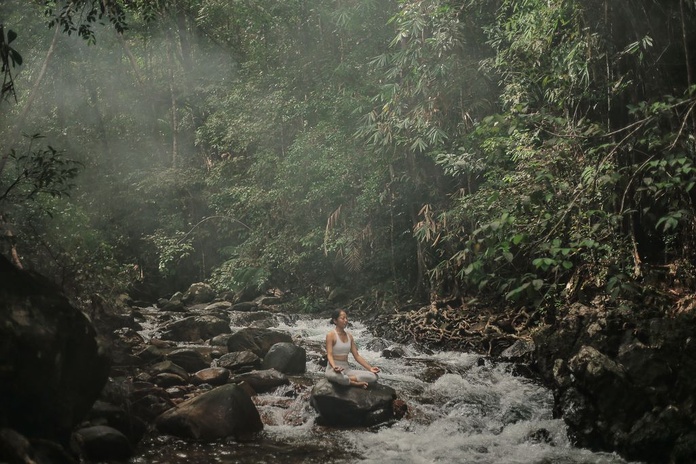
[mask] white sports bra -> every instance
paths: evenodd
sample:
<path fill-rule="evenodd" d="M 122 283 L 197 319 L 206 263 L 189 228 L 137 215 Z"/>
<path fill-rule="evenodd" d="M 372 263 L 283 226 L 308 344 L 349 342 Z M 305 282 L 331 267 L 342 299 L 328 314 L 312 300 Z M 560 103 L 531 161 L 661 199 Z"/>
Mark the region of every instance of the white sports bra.
<path fill-rule="evenodd" d="M 347 335 L 348 339 L 348 342 L 343 342 L 338 334 L 335 330 L 336 334 L 336 341 L 333 347 L 333 355 L 338 356 L 346 356 L 350 353 L 351 349 L 351 340 L 349 335 Z"/>

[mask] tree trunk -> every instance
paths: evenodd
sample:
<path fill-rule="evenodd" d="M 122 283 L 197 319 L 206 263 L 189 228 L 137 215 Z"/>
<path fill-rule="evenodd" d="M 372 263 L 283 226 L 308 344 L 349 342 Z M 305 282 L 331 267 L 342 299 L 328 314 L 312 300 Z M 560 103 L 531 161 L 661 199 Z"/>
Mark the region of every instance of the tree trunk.
<path fill-rule="evenodd" d="M 693 74 L 687 37 L 687 33 L 684 4 L 684 0 L 679 1 L 680 10 L 680 14 L 682 33 L 682 39 L 685 57 L 686 68 L 687 74 L 687 82 L 689 88 L 694 84 Z"/>
<path fill-rule="evenodd" d="M 174 72 L 173 45 L 168 48 L 169 86 L 171 101 L 171 114 L 170 118 L 172 143 L 171 166 L 176 169 L 178 160 L 178 128 L 177 105 L 177 100 L 174 85 Z"/>
<path fill-rule="evenodd" d="M 136 59 L 132 53 L 127 43 L 123 37 L 122 34 L 117 32 L 116 35 L 119 41 L 123 48 L 124 52 L 130 63 L 137 83 L 142 90 L 144 85 L 144 81 L 141 75 Z"/>

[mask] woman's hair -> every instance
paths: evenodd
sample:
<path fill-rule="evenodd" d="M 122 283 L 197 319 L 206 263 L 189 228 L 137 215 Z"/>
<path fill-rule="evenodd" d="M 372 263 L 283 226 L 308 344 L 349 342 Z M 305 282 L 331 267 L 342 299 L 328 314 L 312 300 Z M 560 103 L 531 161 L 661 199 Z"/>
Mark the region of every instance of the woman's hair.
<path fill-rule="evenodd" d="M 339 318 L 341 313 L 346 311 L 342 309 L 336 309 L 331 313 L 331 317 L 330 322 L 335 324 L 335 321 Z"/>

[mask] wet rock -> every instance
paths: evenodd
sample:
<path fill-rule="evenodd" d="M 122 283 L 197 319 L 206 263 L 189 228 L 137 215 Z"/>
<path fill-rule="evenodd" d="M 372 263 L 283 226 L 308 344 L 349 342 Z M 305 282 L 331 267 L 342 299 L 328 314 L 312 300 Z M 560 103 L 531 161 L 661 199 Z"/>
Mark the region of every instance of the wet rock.
<path fill-rule="evenodd" d="M 534 431 L 528 434 L 527 439 L 529 441 L 532 443 L 538 443 L 553 444 L 552 434 L 548 429 L 542 428 Z"/>
<path fill-rule="evenodd" d="M 133 352 L 139 350 L 145 343 L 141 335 L 132 328 L 120 328 L 112 332 L 109 337 L 109 353 L 113 366 L 138 366 L 144 361 L 139 357 L 133 354 Z"/>
<path fill-rule="evenodd" d="M 225 333 L 223 334 L 217 335 L 213 337 L 209 340 L 209 344 L 212 346 L 219 347 L 227 347 L 227 341 L 232 335 L 232 333 Z"/>
<path fill-rule="evenodd" d="M 180 366 L 170 360 L 166 360 L 155 364 L 150 367 L 150 370 L 153 374 L 168 373 L 174 374 L 184 379 L 188 379 L 189 375 L 187 371 Z"/>
<path fill-rule="evenodd" d="M 320 425 L 339 426 L 371 426 L 394 418 L 393 404 L 397 394 L 393 388 L 378 383 L 367 389 L 341 386 L 330 382 L 326 379 L 321 379 L 312 389 L 310 403 L 319 414 L 317 421 Z"/>
<path fill-rule="evenodd" d="M 274 314 L 268 311 L 249 311 L 251 312 L 237 313 L 233 313 L 231 316 L 231 323 L 240 327 L 248 327 L 253 325 L 258 322 L 267 328 L 274 324 Z"/>
<path fill-rule="evenodd" d="M 254 311 L 258 308 L 258 304 L 254 302 L 241 302 L 235 304 L 231 306 L 230 310 L 235 311 L 245 312 Z"/>
<path fill-rule="evenodd" d="M 164 359 L 164 353 L 160 349 L 153 345 L 148 345 L 144 348 L 135 354 L 142 361 L 147 363 L 149 362 L 160 361 Z"/>
<path fill-rule="evenodd" d="M 267 329 L 275 327 L 277 325 L 275 321 L 274 320 L 269 318 L 270 319 L 262 319 L 251 322 L 248 326 L 251 328 L 258 328 Z"/>
<path fill-rule="evenodd" d="M 409 412 L 408 405 L 404 401 L 399 399 L 395 399 L 392 406 L 394 414 L 394 418 L 398 420 L 404 418 Z"/>
<path fill-rule="evenodd" d="M 97 400 L 93 406 L 87 417 L 87 421 L 92 425 L 106 425 L 116 429 L 127 436 L 130 443 L 137 443 L 143 436 L 147 429 L 147 424 L 140 418 L 133 415 L 132 411 L 126 409 L 130 407 L 128 404 L 115 404 L 105 401 Z M 124 398 L 122 402 L 127 403 L 127 399 Z"/>
<path fill-rule="evenodd" d="M 652 308 L 619 308 L 588 307 L 576 303 L 567 309 L 567 314 L 554 325 L 535 332 L 535 365 L 542 378 L 554 389 L 555 413 L 564 418 L 572 439 L 580 446 L 597 450 L 616 451 L 629 458 L 651 463 L 689 461 L 693 455 L 690 450 L 690 435 L 696 427 L 696 415 L 692 412 L 696 400 L 696 343 L 693 336 L 696 331 L 696 318 L 689 314 L 679 314 L 671 317 L 661 316 Z"/>
<path fill-rule="evenodd" d="M 211 441 L 228 437 L 242 438 L 262 430 L 263 426 L 258 412 L 250 397 L 240 386 L 228 384 L 214 389 L 182 403 L 159 416 L 155 422 L 155 426 L 160 432 L 183 438 L 204 441 Z"/>
<path fill-rule="evenodd" d="M 193 373 L 210 366 L 210 361 L 201 353 L 195 349 L 187 348 L 183 348 L 172 351 L 165 357 L 188 372 Z"/>
<path fill-rule="evenodd" d="M 181 385 L 179 386 L 172 386 L 165 389 L 166 394 L 176 403 L 181 402 L 189 392 L 188 389 Z"/>
<path fill-rule="evenodd" d="M 281 342 L 273 345 L 264 358 L 262 364 L 262 369 L 274 369 L 285 374 L 303 374 L 306 370 L 306 365 L 307 357 L 305 349 L 290 342 Z"/>
<path fill-rule="evenodd" d="M 23 464 L 27 463 L 36 464 L 77 464 L 77 462 L 60 444 L 47 440 L 35 439 L 31 441 L 21 434 L 14 430 L 3 427 L 0 431 L 0 462 L 12 464 Z"/>
<path fill-rule="evenodd" d="M 164 388 L 180 385 L 185 385 L 189 383 L 188 377 L 183 377 L 179 375 L 167 372 L 163 372 L 165 373 L 160 373 L 154 376 L 153 382 L 158 386 Z"/>
<path fill-rule="evenodd" d="M 182 302 L 165 302 L 161 307 L 162 311 L 173 312 L 178 312 L 182 313 L 188 311 Z"/>
<path fill-rule="evenodd" d="M 213 361 L 212 365 L 225 368 L 232 371 L 238 371 L 247 368 L 251 368 L 260 367 L 261 363 L 261 359 L 257 355 L 250 351 L 240 351 L 238 352 L 228 353 Z"/>
<path fill-rule="evenodd" d="M 265 370 L 258 370 L 233 376 L 229 382 L 237 383 L 244 382 L 250 386 L 256 393 L 263 393 L 271 391 L 282 385 L 290 384 L 288 378 L 282 373 L 274 369 L 267 369 Z"/>
<path fill-rule="evenodd" d="M 259 306 L 271 306 L 280 304 L 284 301 L 281 297 L 273 296 L 261 296 L 254 300 Z"/>
<path fill-rule="evenodd" d="M 228 369 L 220 367 L 211 367 L 199 371 L 195 373 L 192 379 L 192 383 L 196 384 L 209 383 L 207 384 L 218 386 L 226 383 L 230 376 L 230 372 Z"/>
<path fill-rule="evenodd" d="M 219 301 L 210 304 L 204 308 L 204 311 L 208 312 L 217 311 L 221 310 L 226 311 L 230 310 L 232 306 L 232 303 L 228 301 Z"/>
<path fill-rule="evenodd" d="M 654 410 L 647 413 L 634 423 L 626 438 L 625 455 L 630 459 L 651 462 L 665 462 L 674 447 L 677 437 L 684 436 L 691 431 L 690 422 L 685 413 L 674 407 L 668 407 L 661 411 Z"/>
<path fill-rule="evenodd" d="M 533 340 L 519 339 L 501 353 L 500 358 L 507 361 L 516 362 L 525 362 L 527 363 L 532 362 L 535 348 Z"/>
<path fill-rule="evenodd" d="M 388 359 L 402 358 L 406 356 L 406 352 L 404 348 L 399 345 L 392 345 L 382 350 L 382 356 Z"/>
<path fill-rule="evenodd" d="M 85 460 L 90 461 L 101 461 L 124 460 L 129 459 L 133 454 L 133 449 L 127 437 L 119 431 L 111 427 L 98 425 L 79 429 L 73 433 L 71 443 L 73 450 Z"/>
<path fill-rule="evenodd" d="M 216 297 L 216 293 L 211 286 L 205 283 L 200 282 L 192 284 L 182 297 L 182 302 L 187 305 L 192 305 L 204 303 L 210 303 Z"/>
<path fill-rule="evenodd" d="M 213 316 L 205 315 L 199 315 L 197 316 L 192 316 L 166 324 L 161 330 L 160 338 L 166 340 L 195 342 L 209 339 L 220 334 L 232 332 L 228 322 Z"/>
<path fill-rule="evenodd" d="M 282 342 L 292 342 L 291 336 L 287 333 L 270 329 L 258 328 L 244 328 L 232 334 L 227 342 L 228 352 L 233 352 L 250 350 L 262 359 L 274 344 Z"/>
<path fill-rule="evenodd" d="M 86 415 L 108 378 L 110 363 L 105 351 L 99 346 L 95 329 L 83 313 L 71 305 L 65 296 L 51 284 L 38 276 L 18 270 L 0 255 L 0 322 L 0 384 L 0 414 L 3 426 L 9 427 L 31 439 L 44 438 L 67 444 L 73 429 Z"/>
<path fill-rule="evenodd" d="M 364 346 L 365 349 L 371 351 L 377 351 L 388 350 L 393 347 L 396 349 L 397 345 L 391 345 L 385 340 L 381 338 L 374 338 Z"/>

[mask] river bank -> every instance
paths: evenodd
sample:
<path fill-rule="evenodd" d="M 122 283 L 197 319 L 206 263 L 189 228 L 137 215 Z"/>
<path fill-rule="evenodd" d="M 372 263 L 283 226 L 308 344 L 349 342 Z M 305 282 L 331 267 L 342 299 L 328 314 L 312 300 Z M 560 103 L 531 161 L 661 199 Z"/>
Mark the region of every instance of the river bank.
<path fill-rule="evenodd" d="M 696 368 L 696 297 L 686 294 L 674 298 L 672 306 L 665 310 L 657 310 L 649 305 L 631 306 L 599 301 L 588 304 L 575 303 L 559 309 L 552 319 L 512 310 L 498 312 L 480 308 L 469 308 L 446 303 L 429 305 L 375 317 L 371 324 L 379 334 L 403 340 L 412 339 L 431 347 L 472 350 L 499 359 L 516 362 L 518 373 L 540 379 L 554 394 L 554 417 L 562 418 L 568 427 L 571 438 L 577 445 L 595 450 L 618 452 L 628 459 L 654 463 L 694 463 L 696 458 L 696 381 L 692 375 Z"/>

